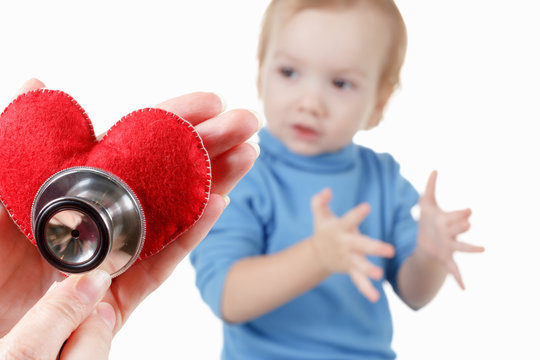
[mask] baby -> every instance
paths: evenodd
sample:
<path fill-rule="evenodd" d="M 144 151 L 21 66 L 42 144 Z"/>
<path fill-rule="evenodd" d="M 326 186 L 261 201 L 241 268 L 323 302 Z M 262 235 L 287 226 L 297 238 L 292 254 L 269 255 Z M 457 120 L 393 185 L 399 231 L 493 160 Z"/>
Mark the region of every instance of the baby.
<path fill-rule="evenodd" d="M 391 347 L 392 321 L 382 282 L 388 281 L 403 301 L 414 310 L 426 305 L 438 292 L 449 272 L 463 288 L 463 282 L 453 258 L 454 251 L 480 252 L 484 249 L 457 241 L 457 236 L 469 229 L 470 209 L 447 212 L 440 209 L 435 199 L 436 172 L 431 173 L 422 199 L 400 172 L 399 165 L 391 156 L 351 143 L 357 131 L 372 128 L 380 122 L 387 102 L 397 86 L 406 48 L 406 29 L 399 11 L 392 0 L 273 0 L 267 9 L 260 37 L 258 91 L 263 102 L 267 125 L 260 133 L 261 153 L 252 170 L 230 194 L 231 203 L 209 235 L 192 254 L 192 262 L 197 272 L 197 283 L 203 298 L 224 322 L 224 340 L 223 359 L 392 359 L 396 357 Z M 411 208 L 419 201 L 421 212 L 418 223 L 411 217 Z"/>

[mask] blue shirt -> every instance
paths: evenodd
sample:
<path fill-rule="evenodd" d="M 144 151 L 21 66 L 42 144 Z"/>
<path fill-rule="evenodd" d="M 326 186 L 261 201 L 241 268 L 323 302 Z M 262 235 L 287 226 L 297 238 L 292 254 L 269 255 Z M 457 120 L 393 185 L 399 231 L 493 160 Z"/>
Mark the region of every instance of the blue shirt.
<path fill-rule="evenodd" d="M 360 233 L 392 244 L 397 252 L 392 259 L 369 257 L 370 261 L 384 269 L 384 279 L 372 282 L 381 294 L 379 301 L 373 304 L 360 293 L 347 274 L 334 274 L 314 288 L 271 312 L 241 324 L 224 324 L 224 346 L 221 359 L 395 359 L 391 345 L 393 328 L 388 303 L 382 287 L 384 280 L 388 280 L 397 292 L 397 273 L 404 260 L 412 253 L 416 245 L 417 225 L 409 212 L 418 200 L 418 194 L 408 181 L 401 176 L 397 162 L 389 154 L 379 154 L 367 148 L 352 143 L 339 152 L 314 156 L 302 156 L 291 152 L 264 128 L 259 134 L 261 153 L 253 168 L 240 182 L 230 194 L 231 202 L 207 237 L 192 253 L 191 260 L 197 272 L 197 285 L 203 298 L 217 316 L 221 318 L 221 300 L 225 278 L 231 266 L 237 261 L 245 257 L 279 252 L 312 235 L 313 223 L 310 205 L 311 197 L 326 187 L 331 188 L 333 195 L 330 207 L 337 216 L 341 216 L 360 203 L 368 202 L 372 211 L 359 227 Z"/>

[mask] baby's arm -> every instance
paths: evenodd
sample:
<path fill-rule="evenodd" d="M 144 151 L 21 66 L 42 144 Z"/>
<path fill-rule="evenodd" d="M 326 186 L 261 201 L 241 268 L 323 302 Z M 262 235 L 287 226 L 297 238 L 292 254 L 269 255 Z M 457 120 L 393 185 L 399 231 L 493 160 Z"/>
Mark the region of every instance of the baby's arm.
<path fill-rule="evenodd" d="M 223 319 L 228 322 L 233 323 L 245 322 L 264 314 L 284 304 L 314 287 L 324 280 L 330 273 L 319 261 L 309 238 L 280 252 L 274 254 L 250 257 L 240 260 L 231 267 L 225 281 L 222 300 L 221 309 Z"/>
<path fill-rule="evenodd" d="M 457 236 L 467 231 L 470 225 L 468 220 L 471 214 L 470 209 L 459 210 L 451 212 L 446 212 L 440 209 L 435 198 L 435 185 L 437 173 L 433 171 L 427 184 L 425 193 L 420 201 L 421 213 L 419 223 L 417 247 L 414 252 L 403 264 L 398 274 L 398 285 L 401 298 L 413 309 L 419 309 L 431 301 L 440 289 L 448 273 L 452 274 L 462 289 L 464 289 L 463 281 L 457 265 L 453 259 L 453 255 L 455 251 L 476 253 L 485 251 L 483 247 L 475 246 L 457 241 Z"/>
<path fill-rule="evenodd" d="M 367 237 L 359 233 L 358 226 L 369 213 L 369 205 L 362 204 L 352 209 L 341 218 L 336 217 L 327 206 L 331 196 L 330 190 L 325 190 L 313 198 L 312 205 L 314 216 L 314 234 L 309 238 L 281 252 L 270 255 L 245 258 L 232 266 L 226 278 L 221 307 L 222 315 L 225 320 L 231 322 L 243 322 L 264 314 L 291 300 L 317 285 L 332 273 L 348 273 L 361 292 L 372 301 L 377 301 L 379 294 L 368 278 L 379 279 L 383 276 L 383 270 L 366 260 L 366 255 L 389 257 L 394 256 L 394 248 L 390 245 Z"/>

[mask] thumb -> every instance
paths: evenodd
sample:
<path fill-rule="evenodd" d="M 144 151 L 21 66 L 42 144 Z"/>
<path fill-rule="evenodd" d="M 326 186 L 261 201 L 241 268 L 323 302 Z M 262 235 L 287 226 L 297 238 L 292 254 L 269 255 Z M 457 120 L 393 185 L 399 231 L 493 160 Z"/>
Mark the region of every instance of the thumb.
<path fill-rule="evenodd" d="M 113 331 L 116 320 L 116 315 L 114 309 L 110 304 L 102 302 L 98 304 L 95 310 L 71 335 L 65 344 L 62 350 L 60 359 L 95 360 L 100 359 L 108 359 L 113 335 Z"/>
<path fill-rule="evenodd" d="M 316 220 L 333 216 L 333 214 L 328 205 L 331 199 L 332 195 L 331 189 L 325 188 L 320 192 L 312 197 L 311 202 L 311 207 L 315 220 Z"/>
<path fill-rule="evenodd" d="M 98 303 L 102 299 L 111 283 L 111 277 L 106 271 L 97 270 L 81 276 L 72 275 L 52 289 L 30 309 L 14 328 L 4 337 L 3 341 L 10 354 L 35 354 L 42 358 L 55 358 L 64 342 L 81 324 L 92 312 Z"/>
<path fill-rule="evenodd" d="M 432 171 L 427 182 L 425 191 L 422 197 L 422 201 L 431 204 L 435 205 L 437 204 L 435 196 L 435 189 L 436 185 L 437 175 L 438 174 L 436 170 L 435 170 L 433 171 Z"/>

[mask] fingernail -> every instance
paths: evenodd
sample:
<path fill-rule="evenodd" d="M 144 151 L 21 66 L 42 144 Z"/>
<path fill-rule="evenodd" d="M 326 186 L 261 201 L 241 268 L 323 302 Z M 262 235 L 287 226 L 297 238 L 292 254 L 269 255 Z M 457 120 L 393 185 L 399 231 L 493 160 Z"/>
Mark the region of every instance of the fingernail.
<path fill-rule="evenodd" d="M 213 93 L 220 99 L 220 101 L 222 106 L 221 108 L 221 112 L 225 111 L 225 110 L 227 106 L 225 98 L 220 93 L 216 92 Z"/>
<path fill-rule="evenodd" d="M 253 110 L 248 110 L 257 118 L 258 124 L 258 126 L 257 131 L 258 131 L 262 128 L 263 124 L 263 119 L 262 115 L 258 112 Z"/>
<path fill-rule="evenodd" d="M 98 304 L 99 305 L 95 308 L 97 313 L 109 327 L 113 331 L 116 323 L 116 315 L 114 310 L 112 306 L 108 303 L 103 302 Z"/>
<path fill-rule="evenodd" d="M 227 207 L 230 203 L 230 197 L 227 195 L 223 195 L 223 198 L 225 202 L 225 206 Z"/>
<path fill-rule="evenodd" d="M 98 269 L 84 275 L 82 275 L 76 285 L 76 289 L 82 296 L 86 297 L 86 300 L 90 303 L 95 303 L 101 299 L 104 295 L 111 283 L 111 276 L 105 271 Z"/>
<path fill-rule="evenodd" d="M 248 141 L 247 143 L 252 146 L 255 150 L 257 154 L 257 158 L 260 154 L 260 148 L 259 144 L 254 142 Z"/>

